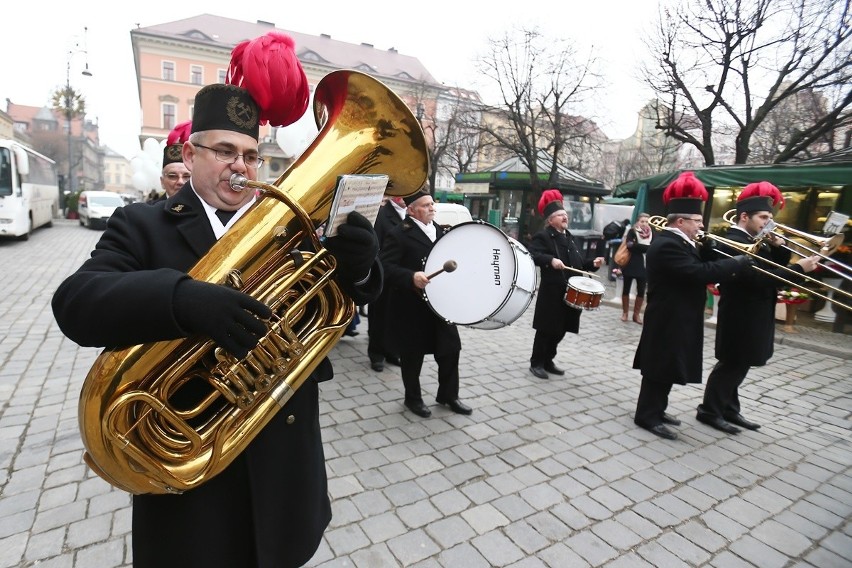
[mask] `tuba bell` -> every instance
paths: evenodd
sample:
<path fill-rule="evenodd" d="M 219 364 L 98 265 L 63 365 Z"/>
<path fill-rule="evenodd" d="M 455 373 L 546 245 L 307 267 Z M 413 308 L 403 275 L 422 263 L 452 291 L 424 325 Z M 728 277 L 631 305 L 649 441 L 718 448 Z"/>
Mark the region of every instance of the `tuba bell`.
<path fill-rule="evenodd" d="M 308 148 L 274 184 L 236 180 L 262 193 L 256 203 L 188 272 L 193 279 L 232 286 L 269 305 L 274 312 L 265 335 L 245 358 L 238 360 L 205 337 L 192 337 L 107 350 L 100 354 L 82 385 L 78 418 L 88 466 L 107 482 L 130 493 L 180 493 L 206 482 L 227 467 L 290 398 L 340 339 L 354 314 L 355 306 L 333 280 L 336 261 L 320 244 L 314 229 L 329 216 L 338 175 L 379 173 L 389 175 L 388 195 L 411 195 L 424 184 L 429 168 L 424 132 L 406 104 L 381 82 L 353 70 L 330 72 L 316 87 L 313 112 L 321 130 Z M 313 243 L 313 253 L 297 249 L 306 238 Z"/>

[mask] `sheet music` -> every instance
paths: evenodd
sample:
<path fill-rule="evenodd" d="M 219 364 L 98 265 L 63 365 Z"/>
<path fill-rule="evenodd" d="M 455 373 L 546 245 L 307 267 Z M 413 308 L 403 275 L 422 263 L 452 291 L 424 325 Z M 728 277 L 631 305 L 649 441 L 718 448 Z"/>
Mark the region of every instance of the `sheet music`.
<path fill-rule="evenodd" d="M 332 203 L 329 219 L 326 225 L 324 233 L 324 237 L 332 237 L 336 235 L 338 226 L 346 222 L 347 215 L 352 211 L 358 211 L 374 225 L 390 176 L 382 174 L 369 174 L 367 175 L 347 175 L 339 176 L 334 199 Z"/>

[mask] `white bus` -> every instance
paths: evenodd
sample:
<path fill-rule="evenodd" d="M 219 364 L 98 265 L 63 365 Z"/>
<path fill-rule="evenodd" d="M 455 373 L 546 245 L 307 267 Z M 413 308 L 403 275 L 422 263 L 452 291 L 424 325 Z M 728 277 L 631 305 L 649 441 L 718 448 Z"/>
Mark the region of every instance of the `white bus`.
<path fill-rule="evenodd" d="M 55 162 L 43 155 L 14 141 L 0 139 L 0 236 L 20 237 L 26 241 L 34 228 L 44 225 L 51 226 L 53 218 L 59 214 L 59 191 Z"/>

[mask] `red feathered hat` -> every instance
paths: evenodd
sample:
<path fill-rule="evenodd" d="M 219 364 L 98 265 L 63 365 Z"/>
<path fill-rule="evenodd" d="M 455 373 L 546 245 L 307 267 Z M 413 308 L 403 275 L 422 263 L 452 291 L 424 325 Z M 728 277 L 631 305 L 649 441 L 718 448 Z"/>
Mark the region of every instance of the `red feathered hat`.
<path fill-rule="evenodd" d="M 706 188 L 700 180 L 695 176 L 693 172 L 685 171 L 680 174 L 677 178 L 668 185 L 664 191 L 662 198 L 669 214 L 702 214 L 703 204 L 709 197 Z"/>
<path fill-rule="evenodd" d="M 738 198 L 736 210 L 738 215 L 741 213 L 750 213 L 764 211 L 772 211 L 775 206 L 782 210 L 784 206 L 784 198 L 779 189 L 768 181 L 761 181 L 755 183 L 749 184 L 744 187 Z"/>
<path fill-rule="evenodd" d="M 270 32 L 261 37 L 238 44 L 233 50 L 225 84 L 207 85 L 196 94 L 192 128 L 192 132 L 220 129 L 240 132 L 258 139 L 260 125 L 269 123 L 275 126 L 286 126 L 298 120 L 304 113 L 308 105 L 309 91 L 308 81 L 294 50 L 294 41 L 290 37 L 278 32 Z"/>
<path fill-rule="evenodd" d="M 558 189 L 548 189 L 543 191 L 538 204 L 538 211 L 545 219 L 549 218 L 552 214 L 560 210 L 564 210 L 563 195 Z"/>
<path fill-rule="evenodd" d="M 182 151 L 183 143 L 187 141 L 191 131 L 191 121 L 186 121 L 179 124 L 171 131 L 167 137 L 163 155 L 163 159 L 162 168 L 171 163 L 182 162 Z"/>

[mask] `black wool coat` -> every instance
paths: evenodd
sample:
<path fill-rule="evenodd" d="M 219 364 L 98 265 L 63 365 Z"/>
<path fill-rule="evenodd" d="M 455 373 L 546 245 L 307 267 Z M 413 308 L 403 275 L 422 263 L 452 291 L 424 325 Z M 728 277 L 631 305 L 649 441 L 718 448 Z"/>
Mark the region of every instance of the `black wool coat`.
<path fill-rule="evenodd" d="M 561 233 L 549 226 L 547 226 L 533 235 L 529 250 L 534 264 L 540 267 L 540 278 L 533 321 L 533 328 L 546 333 L 557 334 L 567 332 L 578 333 L 582 310 L 568 306 L 564 301 L 569 277 L 581 275 L 571 271 L 553 269 L 551 265 L 553 258 L 559 258 L 566 266 L 587 271 L 598 271 L 594 266 L 593 259 L 585 260 L 576 246 L 569 231 Z"/>
<path fill-rule="evenodd" d="M 413 273 L 423 270 L 425 262 L 434 245 L 417 224 L 408 215 L 401 223 L 386 235 L 380 255 L 385 274 L 385 289 L 388 296 L 388 346 L 396 352 L 441 355 L 461 350 L 461 341 L 456 326 L 447 322 L 432 311 L 427 302 L 422 291 L 413 284 Z M 436 223 L 436 243 L 447 231 Z"/>
<path fill-rule="evenodd" d="M 334 371 L 326 358 L 285 406 L 222 473 L 198 487 L 179 495 L 138 495 L 133 498 L 133 551 L 135 568 L 252 566 L 274 568 L 303 566 L 315 552 L 331 516 L 319 420 L 318 381 L 331 379 Z M 173 298 L 176 285 L 217 240 L 200 201 L 187 183 L 174 197 L 160 203 L 128 205 L 115 211 L 90 258 L 60 285 L 53 298 L 53 312 L 62 331 L 79 345 L 120 347 L 186 336 L 173 316 Z M 381 267 L 375 263 L 370 282 L 357 290 L 351 282 L 339 284 L 358 303 L 368 303 L 381 289 Z"/>
<path fill-rule="evenodd" d="M 737 282 L 718 285 L 720 291 L 715 346 L 715 356 L 718 360 L 744 363 L 753 366 L 765 365 L 774 352 L 775 316 L 778 287 L 783 284 L 777 279 L 756 270 L 746 270 Z M 758 251 L 758 256 L 786 267 L 792 258 L 790 250 L 763 244 Z M 785 270 L 757 261 L 757 266 L 769 273 L 794 282 L 803 272 L 800 266 L 794 265 Z M 746 231 L 732 227 L 727 230 L 726 239 L 750 246 L 754 241 Z M 744 254 L 741 250 L 725 246 L 724 251 L 733 255 Z"/>
<path fill-rule="evenodd" d="M 388 313 L 388 293 L 384 292 L 375 300 L 369 304 L 369 312 L 368 327 L 370 335 L 369 350 L 377 355 L 385 355 L 388 350 L 386 336 Z M 390 201 L 387 201 L 379 210 L 374 226 L 378 241 L 380 251 L 383 247 L 385 236 L 403 221 Z"/>
<path fill-rule="evenodd" d="M 643 328 L 632 367 L 641 370 L 643 378 L 653 381 L 674 384 L 701 383 L 704 329 L 704 307 L 706 303 L 707 284 L 733 281 L 744 269 L 736 259 L 726 258 L 709 260 L 714 253 L 706 250 L 700 251 L 675 232 L 666 229 L 655 236 L 646 255 L 648 278 L 648 292 Z"/>

